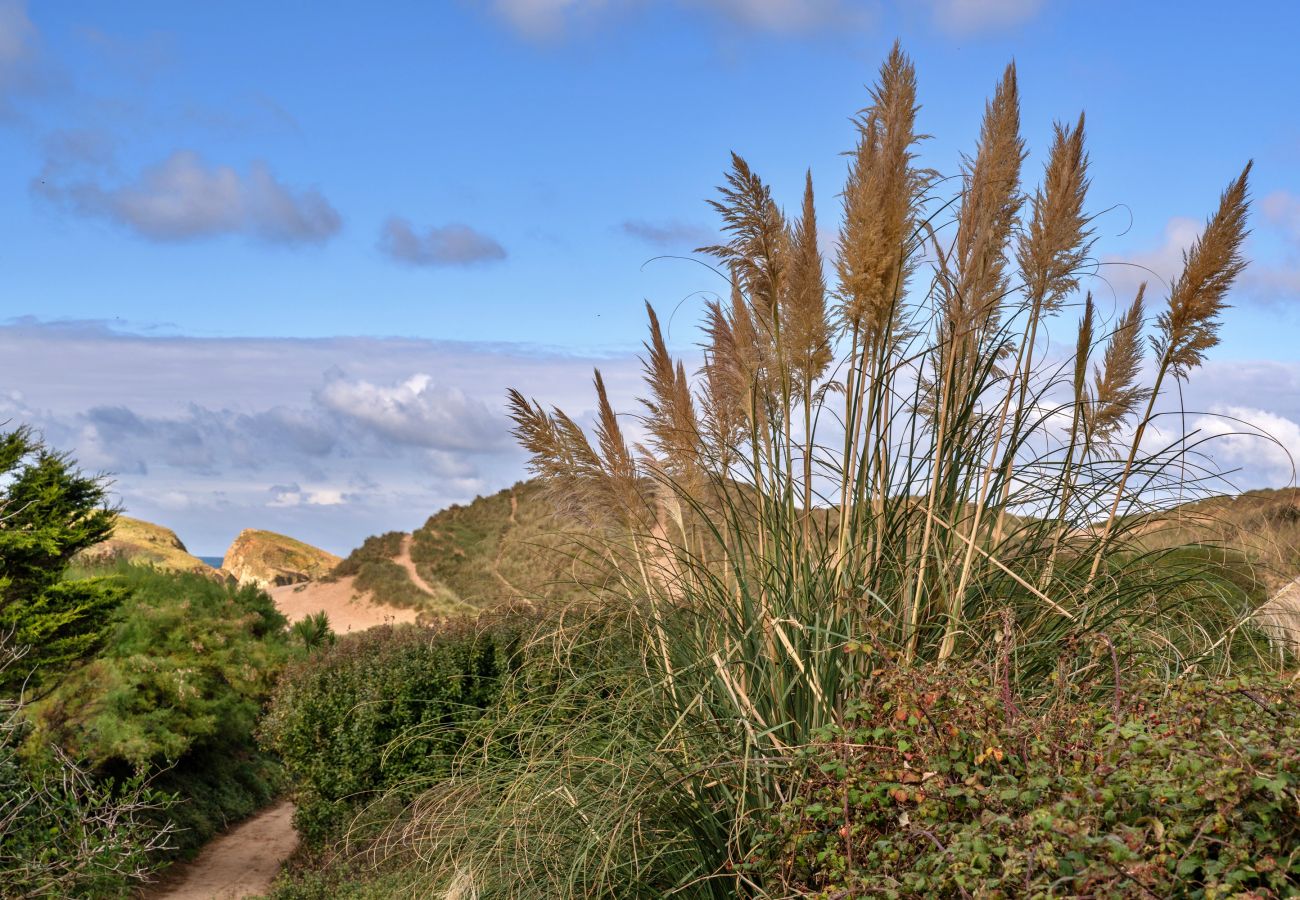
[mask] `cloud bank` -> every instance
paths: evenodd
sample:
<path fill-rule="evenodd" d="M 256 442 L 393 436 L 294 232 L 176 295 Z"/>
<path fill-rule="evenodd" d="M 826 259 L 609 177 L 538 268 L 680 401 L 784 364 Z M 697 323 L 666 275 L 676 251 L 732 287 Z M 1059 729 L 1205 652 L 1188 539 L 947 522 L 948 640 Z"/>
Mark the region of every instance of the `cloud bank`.
<path fill-rule="evenodd" d="M 205 339 L 124 334 L 95 323 L 45 323 L 23 320 L 0 328 L 0 421 L 31 423 L 56 447 L 71 451 L 84 467 L 113 474 L 116 492 L 129 513 L 173 527 L 196 553 L 221 553 L 242 527 L 261 527 L 292 534 L 336 552 L 346 552 L 371 533 L 416 527 L 438 509 L 504 487 L 525 476 L 524 459 L 513 443 L 503 403 L 507 386 L 519 386 L 582 417 L 589 416 L 591 366 L 600 364 L 617 402 L 627 407 L 635 393 L 639 369 L 630 357 L 593 358 L 516 345 L 482 345 L 407 339 Z"/>

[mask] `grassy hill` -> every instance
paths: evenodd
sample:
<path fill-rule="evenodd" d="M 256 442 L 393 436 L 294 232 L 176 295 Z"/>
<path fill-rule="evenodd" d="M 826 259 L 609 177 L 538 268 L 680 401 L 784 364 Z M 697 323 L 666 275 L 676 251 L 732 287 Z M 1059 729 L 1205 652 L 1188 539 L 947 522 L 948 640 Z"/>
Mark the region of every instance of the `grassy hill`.
<path fill-rule="evenodd" d="M 391 532 L 369 538 L 334 569 L 334 576 L 355 576 L 358 589 L 371 592 L 378 601 L 401 606 L 412 606 L 437 614 L 451 613 L 512 600 L 573 597 L 580 591 L 574 578 L 563 570 L 564 553 L 546 552 L 570 543 L 575 524 L 559 516 L 539 484 L 528 480 L 489 496 L 439 511 L 412 533 Z"/>
<path fill-rule="evenodd" d="M 139 564 L 144 564 L 171 571 L 217 575 L 216 570 L 198 558 L 190 554 L 175 532 L 162 526 L 123 515 L 117 518 L 114 529 L 109 539 L 83 552 L 77 562 L 86 565 L 96 565 L 119 560 Z"/>
<path fill-rule="evenodd" d="M 1190 544 L 1209 544 L 1240 553 L 1255 566 L 1259 578 L 1273 591 L 1300 575 L 1300 488 L 1253 490 L 1234 496 L 1220 495 L 1184 504 L 1153 515 L 1140 526 L 1141 542 L 1153 550 Z"/>

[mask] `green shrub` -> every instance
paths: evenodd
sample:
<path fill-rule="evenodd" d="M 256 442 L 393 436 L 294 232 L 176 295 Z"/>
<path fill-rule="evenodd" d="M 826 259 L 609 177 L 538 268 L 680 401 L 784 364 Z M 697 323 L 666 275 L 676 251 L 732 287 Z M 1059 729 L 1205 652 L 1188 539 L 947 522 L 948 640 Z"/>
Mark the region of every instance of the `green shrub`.
<path fill-rule="evenodd" d="M 174 796 L 176 803 L 156 817 L 159 825 L 170 822 L 176 829 L 171 849 L 188 855 L 229 823 L 248 815 L 270 800 L 284 784 L 276 764 L 259 752 L 252 734 L 278 673 L 293 652 L 287 640 L 284 619 L 265 592 L 253 587 L 239 587 L 199 575 L 120 563 L 106 578 L 126 595 L 97 657 L 64 677 L 54 690 L 33 707 L 38 739 L 58 744 L 101 780 L 148 776 L 153 786 Z"/>
<path fill-rule="evenodd" d="M 260 732 L 263 744 L 281 757 L 296 788 L 298 807 L 296 822 L 308 844 L 324 844 L 337 835 L 361 807 L 387 791 L 401 793 L 412 780 L 443 775 L 465 740 L 465 730 L 498 696 L 501 675 L 510 666 L 521 634 L 518 619 L 504 618 L 487 628 L 468 620 L 443 623 L 436 628 L 384 626 L 341 637 L 337 643 L 288 668 L 280 680 Z"/>
<path fill-rule="evenodd" d="M 1113 696 L 1086 700 L 1062 696 L 1041 713 L 1020 711 L 1005 683 L 998 687 L 970 668 L 892 668 L 845 704 L 846 723 L 799 753 L 800 782 L 744 868 L 780 896 L 1194 896 L 1285 896 L 1300 890 L 1300 719 L 1296 715 L 1300 686 L 1260 677 L 1130 685 Z"/>
<path fill-rule="evenodd" d="M 0 896 L 45 897 L 121 896 L 131 884 L 156 867 L 156 853 L 172 844 L 172 827 L 157 821 L 170 805 L 169 798 L 137 777 L 120 782 L 98 780 L 47 743 L 30 740 L 31 725 L 21 700 L 0 699 Z M 0 672 L 20 661 L 23 650 L 14 647 L 0 633 Z"/>

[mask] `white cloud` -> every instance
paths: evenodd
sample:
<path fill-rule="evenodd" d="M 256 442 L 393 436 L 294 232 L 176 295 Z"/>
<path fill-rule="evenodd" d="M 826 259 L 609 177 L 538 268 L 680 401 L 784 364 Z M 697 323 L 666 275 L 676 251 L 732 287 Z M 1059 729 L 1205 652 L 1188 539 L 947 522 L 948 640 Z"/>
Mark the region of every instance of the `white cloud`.
<path fill-rule="evenodd" d="M 377 385 L 367 381 L 333 377 L 316 395 L 323 407 L 374 431 L 381 438 L 401 444 L 438 449 L 465 449 L 491 447 L 503 443 L 507 427 L 504 418 L 490 411 L 484 402 L 470 397 L 461 389 L 437 384 L 429 374 L 418 373 L 395 385 Z"/>
<path fill-rule="evenodd" d="M 1182 270 L 1182 253 L 1189 248 L 1200 234 L 1203 224 L 1189 217 L 1173 217 L 1166 223 L 1161 242 L 1156 246 L 1130 253 L 1105 256 L 1099 275 L 1112 285 L 1125 303 L 1134 294 L 1140 282 L 1148 282 L 1148 296 L 1163 296 Z"/>
<path fill-rule="evenodd" d="M 196 152 L 179 150 L 160 163 L 144 169 L 133 182 L 107 186 L 95 177 L 62 178 L 61 167 L 49 160 L 42 178 L 32 182 L 36 192 L 82 215 L 107 219 L 150 239 L 160 241 L 179 241 L 237 233 L 274 244 L 322 243 L 340 231 L 341 217 L 319 190 L 291 188 L 278 180 L 264 162 L 256 161 L 242 174 L 230 166 L 210 165 Z"/>
<path fill-rule="evenodd" d="M 219 554 L 243 527 L 266 527 L 344 554 L 371 533 L 416 527 L 436 510 L 509 485 L 525 475 L 523 455 L 511 440 L 503 403 L 507 386 L 517 386 L 589 422 L 592 402 L 590 368 L 601 365 L 615 403 L 626 410 L 639 387 L 639 367 L 630 356 L 599 359 L 508 345 L 481 345 L 409 339 L 206 339 L 122 334 L 93 323 L 40 324 L 27 320 L 0 326 L 0 354 L 11 377 L 0 395 L 0 421 L 31 423 L 88 469 L 112 472 L 128 513 L 173 527 L 195 552 Z"/>
<path fill-rule="evenodd" d="M 285 508 L 303 506 L 336 506 L 344 504 L 347 496 L 345 492 L 336 488 L 303 489 L 296 482 L 286 485 L 273 485 L 269 490 L 272 496 L 266 505 L 271 508 Z"/>
<path fill-rule="evenodd" d="M 865 20 L 865 4 L 854 0 L 658 0 L 662 4 L 699 10 L 719 16 L 742 28 L 773 33 L 803 32 L 833 25 L 860 24 Z M 490 7 L 495 15 L 520 34 L 533 39 L 553 38 L 582 23 L 644 5 L 634 0 L 493 0 Z"/>
<path fill-rule="evenodd" d="M 943 29 L 954 33 L 965 34 L 993 29 L 1015 26 L 1037 15 L 1044 5 L 1044 0 L 930 0 L 934 21 Z"/>
<path fill-rule="evenodd" d="M 1215 404 L 1206 415 L 1197 416 L 1190 426 L 1202 436 L 1213 437 L 1212 444 L 1207 449 L 1222 466 L 1239 468 L 1255 477 L 1252 487 L 1263 477 L 1269 486 L 1277 487 L 1295 483 L 1297 457 L 1300 453 L 1300 424 L 1289 418 L 1264 410 L 1244 406 Z"/>

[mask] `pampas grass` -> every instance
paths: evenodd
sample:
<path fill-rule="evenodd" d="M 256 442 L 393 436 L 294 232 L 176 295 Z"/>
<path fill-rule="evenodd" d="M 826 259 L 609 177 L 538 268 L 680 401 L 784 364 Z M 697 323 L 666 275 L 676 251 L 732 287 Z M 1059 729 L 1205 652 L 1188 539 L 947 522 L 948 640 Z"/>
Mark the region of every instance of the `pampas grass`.
<path fill-rule="evenodd" d="M 887 666 L 967 659 L 988 661 L 1022 709 L 1071 691 L 1114 690 L 1121 673 L 1229 669 L 1252 642 L 1250 602 L 1206 567 L 1146 550 L 1132 540 L 1135 519 L 1184 481 L 1184 443 L 1151 452 L 1144 443 L 1166 378 L 1187 378 L 1215 342 L 1226 294 L 1239 272 L 1247 202 L 1246 173 L 1233 182 L 1187 259 L 1152 336 L 1154 378 L 1143 381 L 1145 290 L 1105 329 L 1091 296 L 1077 297 L 1094 239 L 1086 205 L 1089 182 L 1083 118 L 1055 129 L 1041 184 L 1026 194 L 1016 70 L 1010 65 L 993 89 L 974 152 L 962 165 L 957 198 L 938 195 L 943 180 L 917 165 L 918 82 L 911 62 L 896 45 L 882 66 L 848 158 L 833 286 L 824 280 L 811 173 L 795 218 L 787 217 L 764 180 L 737 154 L 714 203 L 728 239 L 709 249 L 731 276 L 725 295 L 705 306 L 702 368 L 693 378 L 669 351 L 656 312 L 649 306 L 639 444 L 627 440 L 597 372 L 596 439 L 589 440 L 572 418 L 511 391 L 510 412 L 535 473 L 603 532 L 589 547 L 593 602 L 565 610 L 536 634 L 518 683 L 473 742 L 452 779 L 432 789 L 409 821 L 433 884 L 472 881 L 478 897 L 763 896 L 763 887 L 742 873 L 755 822 L 791 795 L 793 751 L 841 719 L 848 686 Z M 1078 305 L 1082 311 L 1067 358 L 1043 355 L 1044 337 Z"/>

